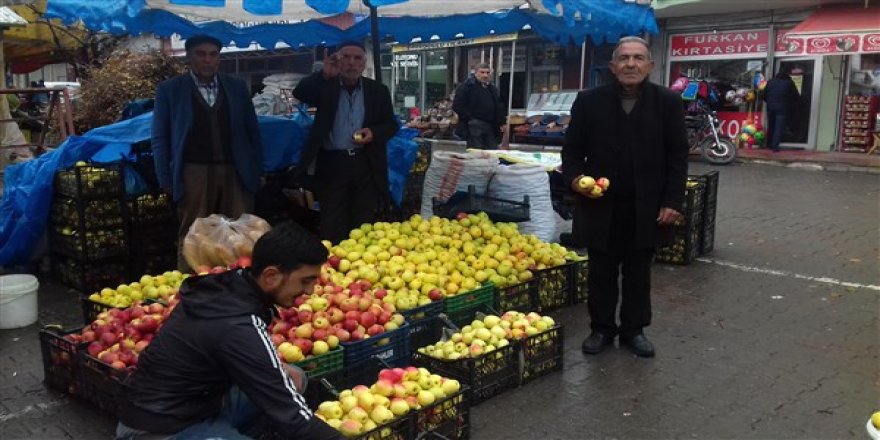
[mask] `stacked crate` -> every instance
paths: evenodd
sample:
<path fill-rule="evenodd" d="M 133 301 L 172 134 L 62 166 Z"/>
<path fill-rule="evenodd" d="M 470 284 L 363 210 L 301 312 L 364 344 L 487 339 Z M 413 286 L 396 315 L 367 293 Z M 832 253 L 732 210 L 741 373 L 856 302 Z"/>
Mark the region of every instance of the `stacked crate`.
<path fill-rule="evenodd" d="M 705 188 L 703 197 L 702 218 L 703 223 L 699 235 L 699 255 L 706 255 L 712 253 L 714 249 L 715 226 L 717 209 L 717 202 L 719 183 L 719 171 L 711 171 L 695 178 L 704 184 Z"/>
<path fill-rule="evenodd" d="M 55 195 L 50 211 L 49 231 L 53 268 L 57 278 L 64 284 L 86 294 L 91 293 L 105 287 L 118 285 L 128 278 L 128 266 L 126 256 L 128 249 L 127 230 L 124 201 L 124 185 L 120 166 L 111 164 L 100 166 L 95 166 L 80 162 L 77 166 L 57 172 L 55 178 Z"/>
<path fill-rule="evenodd" d="M 170 270 L 174 270 L 177 266 L 178 223 L 170 196 L 164 193 L 150 193 L 130 198 L 126 203 L 128 224 L 130 231 L 130 279 L 138 279 L 145 274 L 158 274 Z"/>
<path fill-rule="evenodd" d="M 674 225 L 674 241 L 671 245 L 658 248 L 655 257 L 655 262 L 685 265 L 689 264 L 699 255 L 700 247 L 700 234 L 703 224 L 703 204 L 706 185 L 700 181 L 689 177 L 686 189 L 686 198 L 684 218 Z"/>

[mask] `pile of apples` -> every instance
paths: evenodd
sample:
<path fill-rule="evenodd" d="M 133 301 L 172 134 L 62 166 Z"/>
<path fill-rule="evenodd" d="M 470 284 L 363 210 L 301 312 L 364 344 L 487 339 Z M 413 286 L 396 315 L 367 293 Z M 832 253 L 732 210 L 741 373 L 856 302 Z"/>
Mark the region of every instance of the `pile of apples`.
<path fill-rule="evenodd" d="M 583 190 L 589 192 L 586 196 L 593 199 L 597 199 L 603 196 L 606 191 L 610 188 L 610 179 L 603 177 L 596 179 L 590 176 L 582 176 L 577 183 L 578 187 Z"/>
<path fill-rule="evenodd" d="M 528 314 L 515 311 L 508 311 L 500 316 L 488 315 L 480 319 L 476 319 L 469 325 L 463 327 L 447 339 L 418 349 L 420 353 L 439 359 L 452 360 L 464 358 L 475 358 L 503 347 L 509 345 L 511 339 L 516 340 L 535 335 L 554 327 L 556 322 L 549 316 L 542 316 L 534 312 Z"/>
<path fill-rule="evenodd" d="M 158 332 L 162 325 L 178 302 L 175 296 L 167 307 L 159 302 L 146 305 L 137 305 L 124 309 L 113 308 L 99 314 L 97 319 L 82 329 L 80 333 L 74 333 L 64 337 L 76 344 L 87 343 L 86 351 L 92 356 L 118 370 L 123 370 L 137 367 L 139 354 L 147 347 Z"/>
<path fill-rule="evenodd" d="M 300 296 L 296 299 L 294 307 L 279 310 L 278 316 L 269 326 L 270 337 L 284 361 L 289 363 L 301 361 L 311 356 L 318 356 L 336 348 L 341 342 L 354 342 L 380 335 L 385 332 L 395 330 L 406 323 L 404 317 L 396 311 L 394 304 L 381 302 L 386 293 L 382 289 L 372 290 L 369 281 L 360 281 L 350 284 L 346 289 L 323 278 L 316 286 L 313 294 Z"/>
<path fill-rule="evenodd" d="M 167 302 L 177 293 L 180 285 L 189 275 L 175 271 L 167 271 L 162 274 L 153 276 L 144 274 L 138 281 L 127 284 L 121 284 L 115 289 L 105 288 L 88 296 L 90 301 L 118 308 L 127 308 L 138 302 L 146 299 L 161 300 Z"/>
<path fill-rule="evenodd" d="M 430 373 L 427 369 L 410 366 L 405 368 L 382 369 L 379 373 L 377 382 L 370 386 L 360 385 L 340 392 L 337 400 L 321 402 L 315 414 L 329 425 L 338 430 L 346 437 L 351 438 L 366 433 L 407 414 L 411 411 L 420 410 L 442 399 L 455 395 L 461 388 L 459 381 Z M 382 433 L 382 439 L 391 433 Z"/>
<path fill-rule="evenodd" d="M 455 219 L 432 217 L 427 220 L 416 214 L 404 222 L 365 224 L 351 231 L 348 238 L 335 245 L 327 243 L 331 255 L 328 261 L 327 275 L 335 284 L 344 286 L 361 279 L 370 281 L 375 288 L 385 289 L 390 298 L 385 302 L 393 302 L 399 310 L 406 310 L 446 297 L 473 290 L 489 282 L 501 288 L 531 280 L 534 271 L 565 264 L 567 259 L 577 255 L 556 243 L 550 244 L 540 241 L 536 236 L 520 234 L 515 223 L 493 223 L 485 213 L 469 214 L 462 213 Z"/>

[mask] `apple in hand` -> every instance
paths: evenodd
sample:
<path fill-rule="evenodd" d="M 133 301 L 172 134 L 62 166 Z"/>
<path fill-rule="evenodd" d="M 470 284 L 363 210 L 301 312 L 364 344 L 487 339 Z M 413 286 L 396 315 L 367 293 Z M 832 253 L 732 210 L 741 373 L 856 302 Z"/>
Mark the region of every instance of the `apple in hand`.
<path fill-rule="evenodd" d="M 607 191 L 609 189 L 610 185 L 610 181 L 608 178 L 602 177 L 596 181 L 596 185 L 597 185 L 601 187 L 603 191 Z"/>
<path fill-rule="evenodd" d="M 593 189 L 597 182 L 593 178 L 589 176 L 582 176 L 577 182 L 578 187 L 583 190 L 586 191 Z"/>

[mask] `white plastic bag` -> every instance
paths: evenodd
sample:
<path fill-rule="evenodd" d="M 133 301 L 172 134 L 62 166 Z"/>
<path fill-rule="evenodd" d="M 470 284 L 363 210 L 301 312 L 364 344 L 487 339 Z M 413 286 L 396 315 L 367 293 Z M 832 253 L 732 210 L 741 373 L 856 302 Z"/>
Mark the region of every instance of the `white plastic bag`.
<path fill-rule="evenodd" d="M 196 219 L 184 239 L 183 254 L 191 268 L 196 269 L 202 266 L 229 266 L 242 256 L 251 256 L 255 242 L 266 232 L 272 229 L 265 220 L 257 216 L 245 213 L 235 221 L 218 214 L 212 214 L 208 217 Z"/>
<path fill-rule="evenodd" d="M 555 211 L 553 210 L 548 176 L 543 166 L 532 164 L 499 165 L 489 186 L 489 193 L 492 197 L 502 199 L 520 202 L 525 195 L 529 196 L 530 221 L 519 223 L 519 228 L 522 233 L 535 235 L 544 242 L 552 242 L 557 240 Z"/>
<path fill-rule="evenodd" d="M 467 191 L 469 185 L 474 185 L 478 194 L 485 194 L 488 184 L 498 165 L 498 160 L 496 156 L 482 152 L 472 152 L 462 153 L 446 151 L 435 151 L 432 156 L 431 164 L 426 172 L 423 186 L 421 210 L 421 215 L 426 218 L 433 215 L 433 209 L 432 198 L 436 197 L 441 202 L 447 200 L 458 191 Z"/>

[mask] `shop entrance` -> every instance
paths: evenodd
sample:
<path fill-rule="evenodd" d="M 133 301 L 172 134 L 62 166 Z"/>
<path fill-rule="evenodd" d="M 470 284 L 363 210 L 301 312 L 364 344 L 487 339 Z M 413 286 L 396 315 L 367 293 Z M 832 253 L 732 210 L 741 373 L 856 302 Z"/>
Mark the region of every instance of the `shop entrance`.
<path fill-rule="evenodd" d="M 818 114 L 818 95 L 820 87 L 821 73 L 816 71 L 817 58 L 782 58 L 777 60 L 775 72 L 786 72 L 790 74 L 800 94 L 799 102 L 792 111 L 788 118 L 788 126 L 784 132 L 782 139 L 783 146 L 805 149 L 815 149 Z"/>

